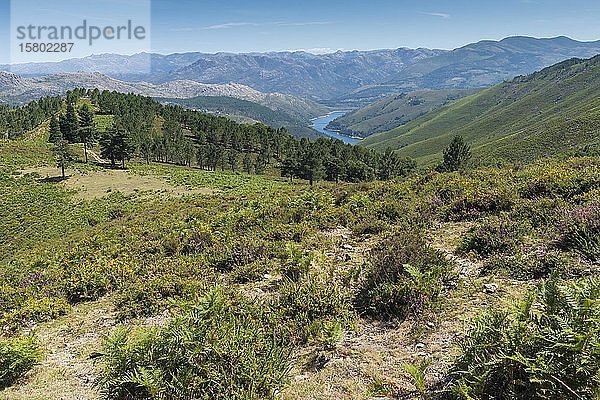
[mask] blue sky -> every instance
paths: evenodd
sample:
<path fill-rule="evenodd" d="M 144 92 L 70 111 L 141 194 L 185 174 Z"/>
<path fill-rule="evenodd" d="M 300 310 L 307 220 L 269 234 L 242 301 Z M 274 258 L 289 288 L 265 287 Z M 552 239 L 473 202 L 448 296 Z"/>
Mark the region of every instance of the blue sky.
<path fill-rule="evenodd" d="M 162 53 L 193 51 L 209 52 L 228 51 L 235 52 L 301 50 L 319 51 L 408 47 L 412 48 L 421 47 L 450 49 L 485 39 L 498 39 L 515 35 L 550 37 L 564 35 L 579 40 L 600 40 L 600 1 L 594 0 L 506 0 L 502 1 L 430 0 L 413 1 L 391 0 L 348 1 L 298 0 L 293 2 L 265 0 L 182 0 L 176 1 L 152 0 L 152 51 Z M 0 40 L 8 48 L 10 31 L 9 0 L 0 0 Z M 0 62 L 7 62 L 7 48 L 0 51 Z"/>

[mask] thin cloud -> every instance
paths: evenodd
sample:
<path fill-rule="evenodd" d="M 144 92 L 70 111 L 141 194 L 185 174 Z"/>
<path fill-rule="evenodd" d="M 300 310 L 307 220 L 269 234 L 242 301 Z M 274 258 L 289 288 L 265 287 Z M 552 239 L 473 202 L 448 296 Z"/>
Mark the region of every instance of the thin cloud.
<path fill-rule="evenodd" d="M 278 22 L 274 23 L 274 25 L 285 26 L 305 26 L 324 25 L 328 25 L 332 23 L 328 21 L 312 21 L 310 22 Z"/>
<path fill-rule="evenodd" d="M 250 22 L 230 22 L 219 24 L 211 25 L 199 28 L 175 28 L 171 30 L 176 31 L 206 30 L 228 29 L 242 27 L 258 27 L 273 26 L 296 27 L 308 26 L 323 25 L 327 25 L 332 23 L 328 21 L 315 21 L 293 22 L 277 21 L 275 22 L 266 22 L 262 23 Z"/>
<path fill-rule="evenodd" d="M 450 19 L 451 17 L 451 15 L 447 13 L 435 12 L 421 12 L 422 15 L 426 15 L 440 18 L 445 19 Z"/>
<path fill-rule="evenodd" d="M 255 27 L 262 26 L 261 24 L 249 22 L 231 22 L 227 23 L 212 25 L 204 27 L 201 29 L 208 30 L 227 29 L 231 28 L 240 27 L 250 26 Z"/>

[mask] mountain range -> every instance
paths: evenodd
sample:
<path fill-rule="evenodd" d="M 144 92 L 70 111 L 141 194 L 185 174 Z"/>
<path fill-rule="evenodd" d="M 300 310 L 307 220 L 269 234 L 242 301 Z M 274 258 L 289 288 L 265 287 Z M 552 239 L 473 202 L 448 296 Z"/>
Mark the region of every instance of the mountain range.
<path fill-rule="evenodd" d="M 462 89 L 487 87 L 519 75 L 527 74 L 572 57 L 588 58 L 600 53 L 600 42 L 580 42 L 564 37 L 541 39 L 526 37 L 511 37 L 500 41 L 481 41 L 453 50 L 409 49 L 362 51 L 339 51 L 335 53 L 317 55 L 304 52 L 283 52 L 236 54 L 226 53 L 209 54 L 191 53 L 165 55 L 144 53 L 131 56 L 105 54 L 53 63 L 25 64 L 0 67 L 22 76 L 31 76 L 75 72 L 99 72 L 121 81 L 160 84 L 175 81 L 190 81 L 208 84 L 242 84 L 266 93 L 284 93 L 320 101 L 336 106 L 363 105 L 390 94 L 423 89 Z M 142 69 L 149 62 L 151 72 L 147 74 L 131 73 Z"/>

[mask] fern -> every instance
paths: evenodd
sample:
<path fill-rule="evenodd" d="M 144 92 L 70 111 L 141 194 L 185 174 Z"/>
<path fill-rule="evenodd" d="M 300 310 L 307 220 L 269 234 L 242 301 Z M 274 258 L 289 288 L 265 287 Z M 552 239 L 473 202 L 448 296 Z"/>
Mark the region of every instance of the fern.
<path fill-rule="evenodd" d="M 454 397 L 464 399 L 493 397 L 497 399 L 540 399 L 557 400 L 566 398 L 596 400 L 600 384 L 599 374 L 600 368 L 600 325 L 599 278 L 592 278 L 576 283 L 565 284 L 552 277 L 512 310 L 490 311 L 476 319 L 467 335 L 460 343 L 461 354 L 455 361 L 452 370 Z"/>

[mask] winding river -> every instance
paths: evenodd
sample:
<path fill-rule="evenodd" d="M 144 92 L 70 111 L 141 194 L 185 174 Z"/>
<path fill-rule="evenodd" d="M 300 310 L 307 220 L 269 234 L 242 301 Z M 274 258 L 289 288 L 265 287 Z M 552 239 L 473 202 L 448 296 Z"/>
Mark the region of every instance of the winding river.
<path fill-rule="evenodd" d="M 326 129 L 326 127 L 330 122 L 339 117 L 347 114 L 347 111 L 336 111 L 323 116 L 312 120 L 312 128 L 325 135 L 342 141 L 348 144 L 354 144 L 358 143 L 359 139 L 344 135 L 337 132 Z"/>

